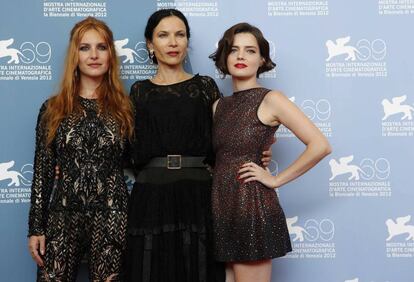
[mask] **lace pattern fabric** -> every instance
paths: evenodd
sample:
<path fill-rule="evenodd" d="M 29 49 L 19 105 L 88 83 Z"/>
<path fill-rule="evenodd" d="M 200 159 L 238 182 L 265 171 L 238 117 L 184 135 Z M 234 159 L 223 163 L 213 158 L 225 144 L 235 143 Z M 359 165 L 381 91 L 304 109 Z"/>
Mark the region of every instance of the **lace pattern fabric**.
<path fill-rule="evenodd" d="M 45 137 L 47 132 L 41 119 L 46 107 L 46 102 L 41 106 L 36 129 L 36 144 L 29 224 L 29 235 L 46 235 L 45 267 L 38 271 L 38 280 L 43 281 L 60 275 L 61 279 L 55 281 L 72 281 L 76 268 L 85 252 L 89 254 L 91 277 L 120 273 L 122 250 L 125 249 L 127 202 L 127 192 L 122 167 L 126 141 L 120 136 L 118 123 L 111 116 L 100 113 L 97 101 L 78 97 L 82 110 L 78 113 L 73 113 L 62 121 L 50 146 L 46 146 Z M 60 166 L 60 176 L 58 181 L 54 181 L 55 165 Z M 104 260 L 105 250 L 110 250 L 111 260 Z"/>

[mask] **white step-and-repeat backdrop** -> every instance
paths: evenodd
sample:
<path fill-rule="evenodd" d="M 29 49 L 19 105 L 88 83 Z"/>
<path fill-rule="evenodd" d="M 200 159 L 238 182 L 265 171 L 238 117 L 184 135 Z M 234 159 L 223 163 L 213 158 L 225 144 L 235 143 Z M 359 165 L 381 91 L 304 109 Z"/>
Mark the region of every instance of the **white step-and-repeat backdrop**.
<path fill-rule="evenodd" d="M 277 64 L 276 69 L 263 75 L 261 82 L 266 87 L 281 90 L 305 112 L 330 140 L 334 150 L 330 156 L 300 179 L 280 189 L 279 194 L 286 213 L 294 251 L 284 258 L 274 260 L 273 282 L 414 282 L 414 189 L 412 185 L 414 153 L 414 39 L 412 31 L 414 24 L 414 0 L 282 0 L 147 0 L 143 1 L 117 0 L 2 0 L 0 12 L 0 243 L 0 280 L 7 282 L 35 281 L 35 266 L 27 251 L 27 221 L 34 149 L 34 129 L 38 110 L 42 102 L 57 89 L 70 30 L 76 21 L 90 15 L 105 20 L 114 31 L 119 56 L 122 63 L 121 74 L 127 90 L 135 80 L 151 77 L 156 70 L 148 58 L 143 33 L 147 17 L 157 9 L 176 7 L 189 18 L 192 34 L 187 70 L 214 77 L 225 96 L 232 93 L 229 79 L 221 80 L 208 56 L 212 53 L 223 31 L 237 22 L 246 21 L 260 27 L 271 44 L 272 57 Z M 283 126 L 276 135 L 278 141 L 273 147 L 274 159 L 269 167 L 275 175 L 293 160 L 305 147 Z M 87 281 L 83 270 L 78 281 Z"/>

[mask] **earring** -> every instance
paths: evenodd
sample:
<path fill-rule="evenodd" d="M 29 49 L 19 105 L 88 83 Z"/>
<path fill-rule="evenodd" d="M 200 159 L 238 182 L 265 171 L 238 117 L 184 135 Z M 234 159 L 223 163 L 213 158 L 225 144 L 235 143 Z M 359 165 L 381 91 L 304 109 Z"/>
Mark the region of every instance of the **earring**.
<path fill-rule="evenodd" d="M 154 50 L 150 49 L 152 50 L 149 50 L 149 56 L 151 60 L 153 60 L 155 55 L 154 54 Z"/>

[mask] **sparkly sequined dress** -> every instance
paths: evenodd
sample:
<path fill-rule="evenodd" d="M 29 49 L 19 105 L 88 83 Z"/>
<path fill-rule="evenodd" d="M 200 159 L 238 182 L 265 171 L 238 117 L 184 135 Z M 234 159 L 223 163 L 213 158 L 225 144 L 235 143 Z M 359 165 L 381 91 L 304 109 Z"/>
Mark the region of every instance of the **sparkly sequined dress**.
<path fill-rule="evenodd" d="M 259 106 L 264 97 L 270 90 L 263 88 L 254 88 L 236 92 L 232 96 L 219 99 L 215 113 L 213 127 L 213 143 L 216 154 L 216 164 L 214 170 L 212 198 L 213 221 L 215 246 L 215 256 L 218 261 L 251 261 L 281 257 L 291 250 L 291 245 L 285 217 L 277 196 L 274 190 L 267 188 L 259 182 L 250 182 L 243 184 L 237 180 L 239 167 L 246 162 L 252 161 L 260 165 L 262 153 L 272 142 L 272 138 L 277 128 L 265 125 L 258 119 L 257 112 Z"/>

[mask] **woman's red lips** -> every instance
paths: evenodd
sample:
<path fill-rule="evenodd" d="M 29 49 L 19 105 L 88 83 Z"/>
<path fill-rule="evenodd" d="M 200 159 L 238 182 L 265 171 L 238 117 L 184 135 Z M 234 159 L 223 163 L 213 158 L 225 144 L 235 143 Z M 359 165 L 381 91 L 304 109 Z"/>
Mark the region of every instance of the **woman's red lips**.
<path fill-rule="evenodd" d="M 240 63 L 234 65 L 235 67 L 240 69 L 248 67 L 247 66 L 247 65 Z"/>

